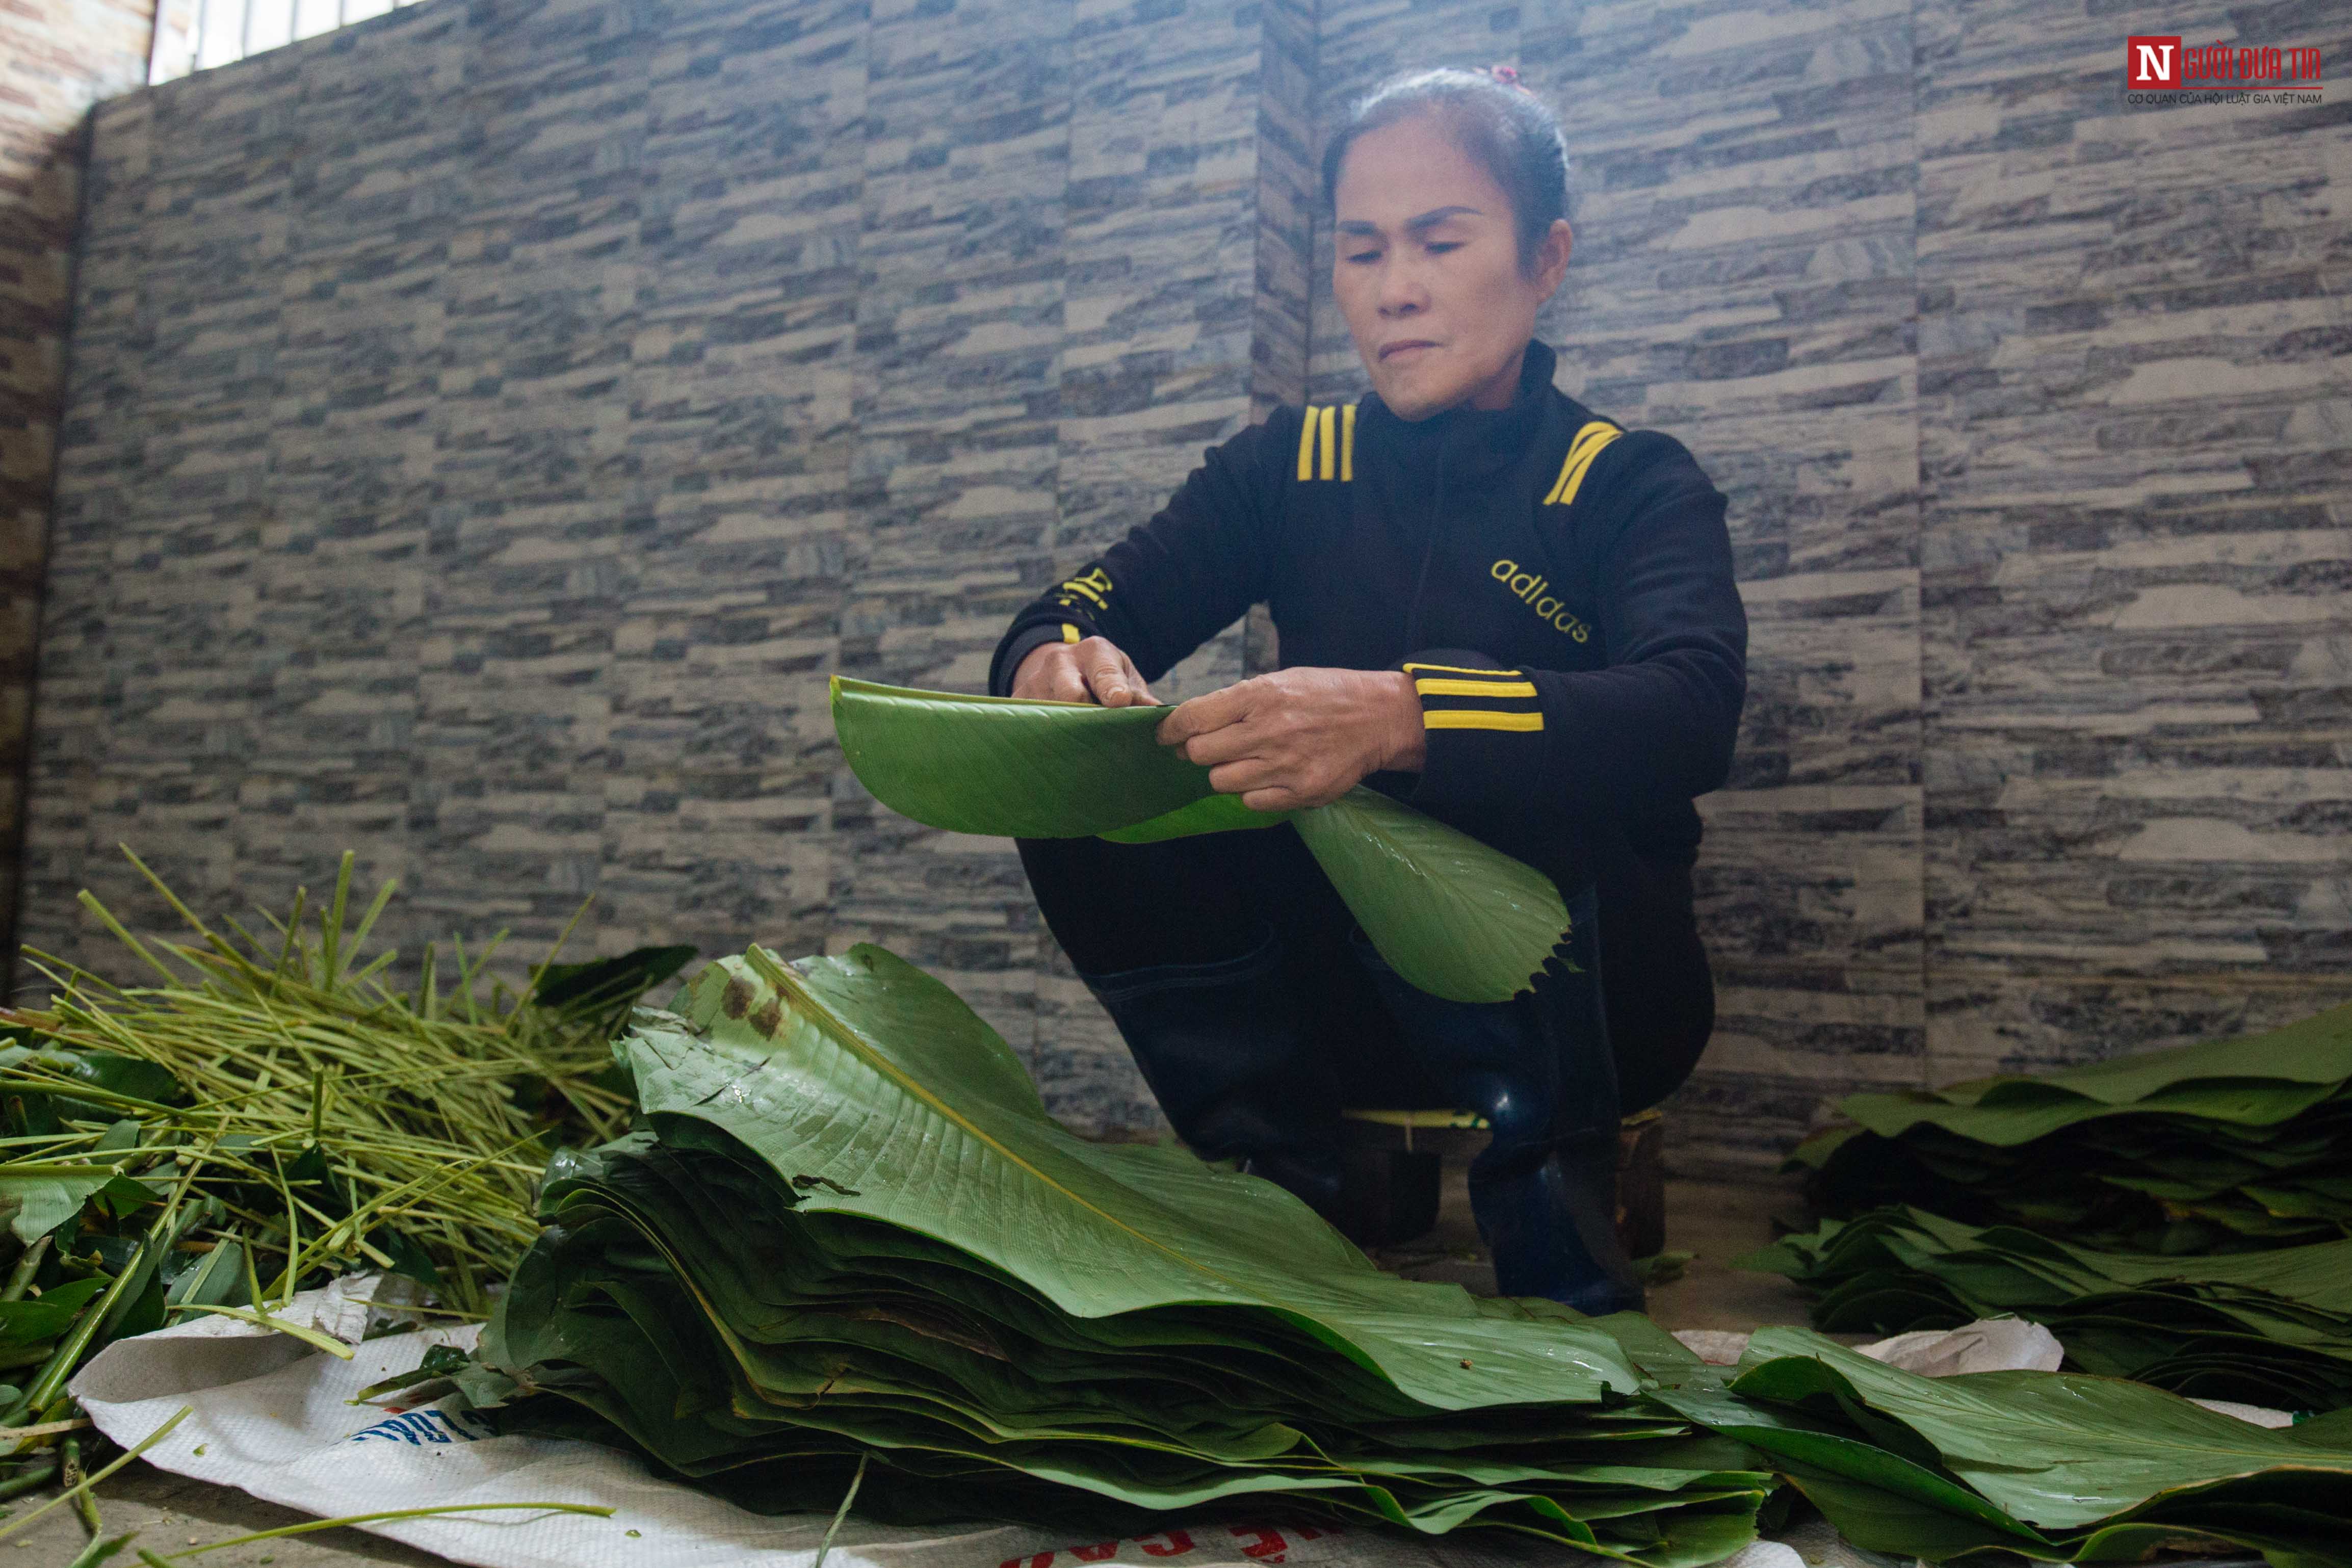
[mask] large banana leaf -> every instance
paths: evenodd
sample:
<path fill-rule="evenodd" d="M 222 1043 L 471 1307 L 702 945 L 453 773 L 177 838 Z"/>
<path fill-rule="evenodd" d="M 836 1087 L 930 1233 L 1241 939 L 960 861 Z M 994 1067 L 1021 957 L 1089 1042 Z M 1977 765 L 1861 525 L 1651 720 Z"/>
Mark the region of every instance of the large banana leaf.
<path fill-rule="evenodd" d="M 860 1504 L 900 1514 L 1066 1516 L 1076 1504 L 1160 1511 L 1265 1493 L 1427 1531 L 1496 1523 L 1654 1568 L 1714 1563 L 1746 1543 L 1769 1483 L 1738 1447 L 1626 1403 L 1642 1373 L 1612 1333 L 1545 1304 L 1478 1303 L 1458 1289 L 1388 1278 L 1280 1188 L 1207 1166 L 1177 1148 L 1088 1144 L 1052 1122 L 1012 1051 L 944 987 L 877 948 L 786 966 L 761 950 L 707 969 L 667 1013 L 645 1012 L 620 1047 L 646 1113 L 644 1131 L 551 1165 L 544 1199 L 549 1222 L 485 1336 L 483 1355 L 525 1394 L 503 1419 L 529 1429 L 628 1441 L 678 1475 L 758 1507 L 817 1506 L 870 1459 Z"/>
<path fill-rule="evenodd" d="M 1165 710 L 1019 700 L 910 690 L 835 678 L 831 698 L 836 731 L 850 767 L 883 804 L 921 823 L 957 831 L 1024 837 L 1102 836 L 1130 844 L 1291 822 L 1383 960 L 1411 984 L 1451 1001 L 1500 1002 L 1528 987 L 1568 931 L 1570 917 L 1555 885 L 1529 867 L 1385 796 L 1360 787 L 1324 807 L 1261 815 L 1211 789 L 1207 772 L 1153 739 Z"/>
<path fill-rule="evenodd" d="M 677 1005 L 682 1023 L 649 1019 L 624 1042 L 642 1108 L 665 1138 L 675 1117 L 715 1126 L 765 1160 L 802 1194 L 795 1213 L 856 1215 L 945 1240 L 1023 1281 L 1062 1311 L 1082 1319 L 1181 1304 L 1233 1304 L 1276 1311 L 1367 1363 L 1412 1400 L 1436 1409 L 1600 1399 L 1604 1384 L 1630 1391 L 1637 1377 L 1609 1335 L 1565 1322 L 1531 1334 L 1523 1324 L 1486 1316 L 1458 1286 L 1412 1283 L 1381 1272 L 1297 1199 L 1272 1184 L 1221 1171 L 1171 1147 L 1082 1141 L 1054 1122 L 1013 1050 L 949 988 L 886 950 L 863 944 L 845 955 L 782 963 L 763 950 L 707 967 Z"/>
<path fill-rule="evenodd" d="M 830 700 L 839 743 L 853 772 L 886 805 L 925 825 L 966 833 L 1024 837 L 1084 837 L 1136 826 L 1213 795 L 1204 769 L 1152 739 L 1168 710 L 1140 706 L 1122 709 L 901 689 L 834 677 Z"/>
<path fill-rule="evenodd" d="M 1113 842 L 1140 845 L 1209 833 L 1266 828 L 1294 820 L 1297 813 L 1290 811 L 1258 812 L 1245 805 L 1236 795 L 1213 794 L 1161 816 L 1130 826 L 1106 831 L 1099 836 Z"/>
<path fill-rule="evenodd" d="M 1293 819 L 1299 835 L 1384 961 L 1412 985 L 1448 1000 L 1496 1003 L 1526 987 L 1569 931 L 1570 917 L 1555 885 L 1539 872 L 1376 792 L 1360 787 L 1327 805 L 1300 812 Z"/>

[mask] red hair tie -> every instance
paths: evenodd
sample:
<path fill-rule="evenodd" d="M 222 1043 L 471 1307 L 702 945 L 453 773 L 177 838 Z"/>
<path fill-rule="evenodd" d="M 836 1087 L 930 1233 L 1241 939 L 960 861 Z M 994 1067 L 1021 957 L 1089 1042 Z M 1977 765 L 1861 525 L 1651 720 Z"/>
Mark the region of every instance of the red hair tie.
<path fill-rule="evenodd" d="M 1488 68 L 1488 73 L 1492 79 L 1499 83 L 1525 91 L 1529 91 L 1519 79 L 1519 74 L 1514 67 L 1505 64 L 1496 64 Z"/>

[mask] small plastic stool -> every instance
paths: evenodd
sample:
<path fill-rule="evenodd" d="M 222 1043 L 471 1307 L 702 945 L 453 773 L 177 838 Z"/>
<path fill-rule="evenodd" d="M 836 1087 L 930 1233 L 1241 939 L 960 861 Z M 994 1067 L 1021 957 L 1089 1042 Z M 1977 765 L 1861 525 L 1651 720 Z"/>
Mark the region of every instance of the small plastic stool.
<path fill-rule="evenodd" d="M 1428 1234 L 1437 1221 L 1445 1165 L 1449 1159 L 1465 1163 L 1483 1147 L 1489 1124 L 1476 1113 L 1463 1110 L 1360 1108 L 1343 1110 L 1343 1229 L 1362 1247 L 1399 1246 Z M 1621 1237 L 1630 1256 L 1639 1258 L 1661 1254 L 1665 1247 L 1663 1155 L 1663 1112 L 1652 1108 L 1625 1118 L 1621 1125 L 1618 1166 L 1617 1217 Z"/>

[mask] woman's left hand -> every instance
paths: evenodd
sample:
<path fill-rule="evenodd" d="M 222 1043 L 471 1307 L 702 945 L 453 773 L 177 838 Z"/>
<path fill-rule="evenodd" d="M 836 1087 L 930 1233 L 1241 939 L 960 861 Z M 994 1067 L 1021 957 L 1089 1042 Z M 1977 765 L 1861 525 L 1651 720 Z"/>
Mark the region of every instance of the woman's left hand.
<path fill-rule="evenodd" d="M 1257 677 L 1176 706 L 1157 729 L 1160 743 L 1181 748 L 1188 760 L 1210 767 L 1210 783 L 1220 793 L 1239 795 L 1244 806 L 1260 811 L 1289 810 L 1324 805 L 1346 793 L 1369 773 L 1386 769 L 1419 771 L 1425 754 L 1425 737 L 1420 704 L 1411 677 L 1396 672 L 1299 667 Z"/>

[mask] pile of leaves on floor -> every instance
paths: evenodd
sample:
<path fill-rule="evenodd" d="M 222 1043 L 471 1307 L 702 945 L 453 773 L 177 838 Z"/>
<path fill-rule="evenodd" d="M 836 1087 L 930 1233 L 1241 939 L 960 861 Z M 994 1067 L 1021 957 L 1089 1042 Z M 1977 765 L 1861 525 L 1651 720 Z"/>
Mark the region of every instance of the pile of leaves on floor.
<path fill-rule="evenodd" d="M 0 1011 L 0 1497 L 79 1478 L 83 1421 L 64 1389 L 72 1373 L 108 1342 L 206 1311 L 258 1320 L 299 1291 L 358 1269 L 399 1275 L 405 1284 L 382 1294 L 414 1318 L 477 1317 L 535 1236 L 536 1184 L 552 1147 L 611 1136 L 625 1127 L 629 1102 L 610 1060 L 610 1037 L 645 988 L 677 973 L 693 949 L 655 949 L 583 965 L 539 964 L 519 994 L 488 978 L 498 943 L 443 965 L 428 949 L 414 992 L 393 992 L 382 978 L 394 955 L 354 962 L 394 889 L 387 883 L 353 925 L 348 855 L 331 897 L 312 920 L 306 895 L 257 934 L 234 921 L 207 925 L 150 874 L 151 883 L 190 926 L 187 942 L 141 942 L 89 893 L 82 900 L 152 983 L 125 987 L 37 952 L 26 955 L 47 1001 Z"/>
<path fill-rule="evenodd" d="M 1929 1379 L 1886 1366 L 1807 1330 L 1769 1328 L 1756 1333 L 1733 1379 L 1655 1363 L 1654 1399 L 1716 1432 L 1750 1444 L 1849 1541 L 1868 1550 L 1933 1562 L 2140 1563 L 2170 1552 L 2231 1556 L 2257 1552 L 2274 1568 L 2339 1568 L 2352 1562 L 2352 1415 L 2341 1413 L 2273 1430 L 2136 1383 L 2063 1373 L 1992 1372 Z"/>
<path fill-rule="evenodd" d="M 1783 1273 L 1814 1294 L 1812 1321 L 1825 1331 L 1890 1333 L 2012 1315 L 2049 1326 L 2064 1348 L 2069 1364 L 2085 1372 L 2147 1382 L 2183 1394 L 2294 1410 L 2335 1409 L 2352 1404 L 2352 1239 L 2252 1254 L 2183 1257 L 2097 1250 L 2011 1226 L 1975 1227 L 1909 1207 L 1890 1206 L 1782 1240 L 1742 1260 L 1745 1266 Z"/>
<path fill-rule="evenodd" d="M 1503 1528 L 1654 1568 L 1717 1562 L 1750 1540 L 1792 1484 L 1859 1544 L 1938 1559 L 1991 1547 L 2048 1561 L 2126 1556 L 2185 1540 L 2264 1551 L 2282 1568 L 2352 1563 L 2352 1442 L 2326 1425 L 2272 1434 L 2134 1384 L 2038 1373 L 1926 1380 L 1878 1365 L 1802 1330 L 1759 1334 L 1739 1370 L 1708 1368 L 1641 1317 L 1597 1319 L 1385 1277 L 1286 1193 L 1164 1146 L 1089 1144 L 1053 1122 L 1013 1053 L 946 987 L 876 947 L 787 964 L 760 949 L 709 967 L 666 1010 L 642 1009 L 617 1046 L 643 1110 L 637 1130 L 596 1150 L 556 1156 L 541 1201 L 546 1226 L 456 1385 L 508 1430 L 584 1437 L 638 1452 L 661 1471 L 759 1510 L 856 1510 L 881 1517 L 1124 1522 L 1230 1509 L 1358 1518 L 1429 1532 Z"/>
<path fill-rule="evenodd" d="M 1790 1159 L 1827 1224 L 1745 1260 L 1790 1277 L 1815 1295 L 1818 1327 L 1885 1333 L 1943 1326 L 2003 1310 L 2049 1324 L 2067 1348 L 2070 1367 L 2133 1377 L 2194 1395 L 2316 1411 L 2352 1405 L 2352 1008 L 2347 1005 L 2263 1035 L 2149 1053 L 2037 1078 L 1999 1077 L 1927 1092 L 1854 1095 L 1840 1104 L 1844 1121 L 1807 1140 Z"/>
<path fill-rule="evenodd" d="M 1013 1052 L 945 986 L 877 948 L 785 967 L 761 951 L 707 968 L 668 1015 L 646 1012 L 622 1044 L 646 1115 L 643 1131 L 553 1165 L 543 1201 L 550 1230 L 525 1260 L 483 1342 L 482 1361 L 515 1380 L 506 1426 L 627 1442 L 676 1474 L 761 1510 L 831 1510 L 858 1477 L 857 1508 L 889 1518 L 1118 1521 L 1285 1496 L 1427 1530 L 1492 1521 L 1654 1564 L 1712 1563 L 1747 1541 L 1771 1482 L 1745 1452 L 1631 1400 L 1640 1375 L 1611 1336 L 1572 1317 L 1383 1275 L 1304 1205 L 1270 1183 L 1211 1168 L 1178 1147 L 1087 1142 L 1053 1121 Z"/>
<path fill-rule="evenodd" d="M 2253 1250 L 2332 1240 L 2352 1234 L 2352 1005 L 2261 1035 L 2147 1053 L 2038 1077 L 2001 1076 L 1922 1092 L 1856 1094 L 1840 1102 L 1843 1122 L 1805 1141 L 1790 1161 L 1808 1174 L 1808 1197 L 1822 1213 L 1844 1218 L 1885 1203 L 1909 1203 L 1971 1224 L 2015 1223 L 2098 1247 L 2183 1255 Z"/>

